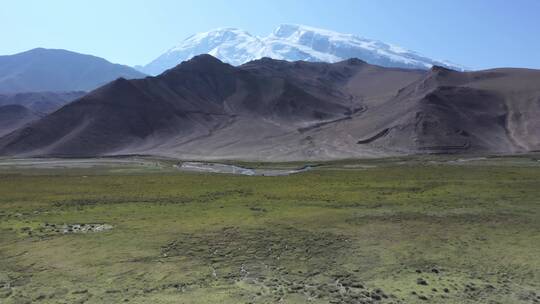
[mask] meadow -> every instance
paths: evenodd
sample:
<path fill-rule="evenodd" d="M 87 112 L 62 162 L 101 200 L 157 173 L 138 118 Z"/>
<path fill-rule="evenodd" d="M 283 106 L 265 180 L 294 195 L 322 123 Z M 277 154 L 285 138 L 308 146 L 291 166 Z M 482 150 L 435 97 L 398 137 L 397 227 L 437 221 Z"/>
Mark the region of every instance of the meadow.
<path fill-rule="evenodd" d="M 540 303 L 540 163 L 537 155 L 519 157 L 497 157 L 460 160 L 455 157 L 437 157 L 339 161 L 317 164 L 314 170 L 287 176 L 248 176 L 181 172 L 173 167 L 174 161 L 139 158 L 123 162 L 112 160 L 98 164 L 41 166 L 0 159 L 0 303 L 351 303 Z M 241 163 L 253 167 L 297 167 L 305 164 Z"/>

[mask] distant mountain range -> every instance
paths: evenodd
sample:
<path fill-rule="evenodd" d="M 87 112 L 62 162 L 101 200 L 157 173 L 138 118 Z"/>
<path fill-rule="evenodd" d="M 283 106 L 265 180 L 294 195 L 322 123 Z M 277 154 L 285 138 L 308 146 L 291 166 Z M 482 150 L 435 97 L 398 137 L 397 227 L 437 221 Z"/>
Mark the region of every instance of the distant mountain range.
<path fill-rule="evenodd" d="M 115 79 L 121 77 L 129 79 L 145 77 L 144 74 L 128 66 L 110 63 L 104 59 L 94 56 L 81 54 L 64 50 L 38 48 L 14 55 L 0 56 L 0 93 L 43 92 L 90 91 Z"/>
<path fill-rule="evenodd" d="M 62 50 L 36 49 L 10 56 L 0 56 L 0 156 L 49 156 L 74 157 L 137 154 L 159 155 L 185 159 L 312 160 L 433 153 L 520 153 L 540 150 L 540 71 L 525 69 L 496 69 L 471 72 L 450 63 L 433 60 L 395 46 L 376 41 L 298 25 L 282 25 L 268 37 L 260 38 L 238 29 L 221 29 L 192 36 L 142 69 L 147 73 L 160 75 L 151 78 L 129 67 L 112 63 L 100 58 Z"/>
<path fill-rule="evenodd" d="M 131 79 L 145 77 L 145 75 L 128 66 L 110 63 L 104 59 L 98 57 L 62 50 L 39 48 L 13 55 L 0 56 L 0 136 L 9 133 L 14 130 L 40 118 L 46 114 L 53 112 L 70 102 L 85 95 L 89 91 L 94 89 L 120 77 Z"/>
<path fill-rule="evenodd" d="M 260 38 L 238 28 L 222 28 L 193 35 L 146 65 L 137 67 L 142 72 L 152 75 L 157 75 L 199 54 L 209 54 L 225 62 L 236 66 L 257 59 L 265 57 L 289 61 L 336 62 L 351 58 L 357 58 L 372 64 L 387 67 L 397 67 L 419 69 L 428 69 L 435 65 L 441 66 L 460 71 L 466 70 L 462 66 L 445 61 L 435 60 L 406 49 L 375 40 L 367 39 L 353 35 L 340 33 L 306 26 L 285 24 L 278 27 L 269 36 Z"/>
<path fill-rule="evenodd" d="M 72 92 L 31 92 L 8 94 L 0 94 L 0 106 L 9 105 L 21 105 L 36 113 L 48 114 L 58 109 L 64 105 L 72 101 L 85 95 L 86 91 L 76 91 Z"/>
<path fill-rule="evenodd" d="M 0 156 L 90 156 L 140 154 L 170 156 L 185 159 L 312 160 L 432 153 L 516 153 L 540 150 L 540 71 L 524 69 L 497 69 L 473 72 L 459 72 L 436 66 L 426 70 L 379 67 L 354 58 L 336 63 L 290 62 L 265 58 L 234 67 L 208 55 L 199 55 L 158 76 L 132 80 L 118 79 L 65 106 L 53 113 L 0 138 Z"/>

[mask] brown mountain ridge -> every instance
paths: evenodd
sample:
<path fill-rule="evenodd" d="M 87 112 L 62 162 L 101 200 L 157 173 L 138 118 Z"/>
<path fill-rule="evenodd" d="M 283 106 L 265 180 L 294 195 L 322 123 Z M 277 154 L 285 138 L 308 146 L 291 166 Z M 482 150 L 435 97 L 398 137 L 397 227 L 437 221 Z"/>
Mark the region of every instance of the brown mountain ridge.
<path fill-rule="evenodd" d="M 120 78 L 92 92 L 51 114 L 0 139 L 0 155 L 21 156 L 51 156 L 74 157 L 135 154 L 145 154 L 194 159 L 297 160 L 312 159 L 331 159 L 431 153 L 517 153 L 540 150 L 540 71 L 523 69 L 498 69 L 474 72 L 458 72 L 438 67 L 428 71 L 379 67 L 354 59 L 332 64 L 282 61 L 265 58 L 234 67 L 208 55 L 199 55 L 156 77 L 130 80 Z"/>

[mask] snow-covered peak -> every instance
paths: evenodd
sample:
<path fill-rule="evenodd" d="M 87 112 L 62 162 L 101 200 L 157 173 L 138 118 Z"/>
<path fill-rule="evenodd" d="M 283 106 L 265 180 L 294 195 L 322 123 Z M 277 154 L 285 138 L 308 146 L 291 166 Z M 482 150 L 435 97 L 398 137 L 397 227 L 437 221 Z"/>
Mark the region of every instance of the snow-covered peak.
<path fill-rule="evenodd" d="M 287 24 L 282 24 L 275 29 L 272 34 L 274 37 L 283 38 L 287 38 L 294 34 L 296 32 L 297 32 L 300 26 L 299 25 Z"/>
<path fill-rule="evenodd" d="M 188 60 L 197 55 L 204 54 L 209 54 L 220 59 L 225 62 L 235 65 L 239 65 L 253 59 L 254 55 L 259 50 L 263 49 L 264 45 L 260 39 L 243 30 L 236 28 L 219 28 L 209 31 L 196 34 L 187 38 L 177 45 L 172 48 L 141 69 L 152 75 L 156 75 L 179 64 L 184 61 Z"/>
<path fill-rule="evenodd" d="M 311 61 L 336 62 L 350 58 L 358 58 L 371 64 L 392 67 L 427 69 L 434 65 L 443 66 L 458 70 L 465 70 L 462 66 L 453 64 L 447 61 L 434 60 L 404 48 L 379 41 L 360 37 L 352 34 L 348 34 L 296 24 L 281 24 L 268 37 L 260 38 L 252 35 L 246 31 L 236 28 L 220 28 L 190 36 L 178 45 L 172 48 L 142 69 L 143 72 L 156 75 L 198 54 L 210 54 L 225 62 L 236 65 L 264 57 L 292 61 L 300 60 Z"/>
<path fill-rule="evenodd" d="M 368 39 L 351 34 L 346 34 L 324 29 L 317 28 L 303 25 L 291 24 L 282 24 L 276 28 L 272 34 L 265 39 L 285 39 L 290 42 L 305 44 L 312 42 L 317 39 L 322 40 L 327 40 L 330 42 L 338 42 L 340 41 L 344 43 L 358 44 L 367 48 L 379 48 L 389 50 L 395 53 L 416 53 L 402 47 L 371 39 Z"/>
<path fill-rule="evenodd" d="M 305 35 L 316 35 L 332 37 L 340 37 L 349 38 L 353 36 L 349 34 L 345 34 L 329 30 L 312 27 L 303 25 L 293 24 L 281 24 L 273 31 L 272 35 L 279 38 L 298 39 Z"/>
<path fill-rule="evenodd" d="M 170 49 L 168 52 L 173 52 L 186 49 L 195 46 L 212 47 L 216 47 L 224 43 L 228 43 L 242 41 L 250 41 L 257 38 L 254 37 L 249 33 L 243 30 L 236 28 L 219 28 L 206 32 L 196 34 L 191 36 L 187 38 L 178 45 Z"/>

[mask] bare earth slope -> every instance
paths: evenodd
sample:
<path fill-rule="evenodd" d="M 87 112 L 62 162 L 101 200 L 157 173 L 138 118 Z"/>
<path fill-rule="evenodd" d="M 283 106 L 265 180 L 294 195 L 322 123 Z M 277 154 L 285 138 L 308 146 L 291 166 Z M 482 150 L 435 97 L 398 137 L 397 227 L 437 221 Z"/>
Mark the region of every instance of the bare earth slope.
<path fill-rule="evenodd" d="M 540 149 L 540 124 L 536 118 L 540 112 L 540 71 L 520 69 L 503 69 L 463 73 L 436 67 L 428 71 L 378 67 L 353 59 L 332 64 L 282 61 L 265 58 L 236 67 L 223 63 L 209 55 L 200 55 L 156 77 L 133 80 L 118 79 L 96 90 L 35 123 L 0 139 L 0 154 L 24 156 L 85 156 L 131 154 L 147 154 L 199 159 L 243 159 L 276 160 L 325 159 L 427 153 L 483 152 L 514 153 Z"/>
<path fill-rule="evenodd" d="M 501 69 L 463 73 L 435 67 L 421 79 L 401 90 L 398 95 L 389 101 L 377 112 L 372 113 L 372 117 L 380 117 L 388 113 L 393 113 L 393 122 L 378 120 L 379 126 L 374 132 L 379 132 L 384 129 L 388 130 L 385 136 L 373 142 L 371 146 L 389 150 L 399 149 L 405 152 L 448 152 L 452 151 L 510 153 L 531 151 L 540 149 L 540 125 L 536 118 L 540 113 L 540 71 L 521 69 Z"/>
<path fill-rule="evenodd" d="M 0 136 L 7 134 L 33 121 L 37 120 L 41 117 L 27 108 L 23 106 L 19 105 L 8 105 L 4 106 L 0 106 Z"/>

